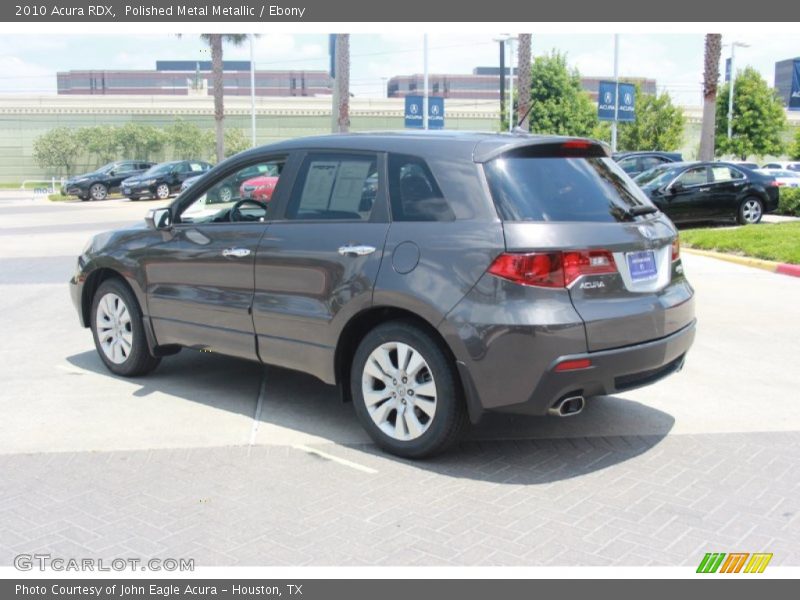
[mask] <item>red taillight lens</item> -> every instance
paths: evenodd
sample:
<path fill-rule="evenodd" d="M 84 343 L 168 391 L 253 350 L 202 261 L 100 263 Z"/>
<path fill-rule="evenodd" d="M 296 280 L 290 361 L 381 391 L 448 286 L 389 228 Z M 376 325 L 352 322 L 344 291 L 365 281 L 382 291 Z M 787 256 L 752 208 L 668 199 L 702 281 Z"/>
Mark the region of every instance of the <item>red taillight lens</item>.
<path fill-rule="evenodd" d="M 581 251 L 515 254 L 507 253 L 498 256 L 488 270 L 489 273 L 520 284 L 533 286 L 559 288 L 568 286 L 582 275 L 593 275 L 614 273 L 617 271 L 612 254 L 604 250 Z"/>
<path fill-rule="evenodd" d="M 610 252 L 602 250 L 594 250 L 590 251 L 573 251 L 563 253 L 563 261 L 565 286 L 569 286 L 574 281 L 583 275 L 593 275 L 614 273 L 617 271 L 612 254 Z"/>
<path fill-rule="evenodd" d="M 551 253 L 536 253 L 518 254 L 506 253 L 498 256 L 487 271 L 494 275 L 524 285 L 547 287 L 564 287 L 564 276 L 560 251 Z"/>
<path fill-rule="evenodd" d="M 671 260 L 674 262 L 680 258 L 680 242 L 679 237 L 676 236 L 672 243 L 671 248 Z"/>
<path fill-rule="evenodd" d="M 584 369 L 589 368 L 593 365 L 592 364 L 590 359 L 577 359 L 573 360 L 566 360 L 559 363 L 555 366 L 554 371 L 559 372 Z"/>
<path fill-rule="evenodd" d="M 561 144 L 562 149 L 587 149 L 591 146 L 590 142 L 583 140 L 569 140 Z"/>

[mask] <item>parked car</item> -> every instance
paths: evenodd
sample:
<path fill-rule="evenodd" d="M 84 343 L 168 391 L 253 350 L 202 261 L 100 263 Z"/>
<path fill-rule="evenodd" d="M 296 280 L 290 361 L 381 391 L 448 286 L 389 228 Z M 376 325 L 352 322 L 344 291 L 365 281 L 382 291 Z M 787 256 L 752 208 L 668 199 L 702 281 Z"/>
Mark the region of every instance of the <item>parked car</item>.
<path fill-rule="evenodd" d="M 130 160 L 123 160 L 106 164 L 95 171 L 67 179 L 62 187 L 62 194 L 76 196 L 82 200 L 103 200 L 111 193 L 119 191 L 121 182 L 131 176 L 145 172 L 153 166 L 153 162 Z"/>
<path fill-rule="evenodd" d="M 800 187 L 800 171 L 794 171 L 786 169 L 768 168 L 755 170 L 756 172 L 766 176 L 773 177 L 779 187 L 796 188 Z"/>
<path fill-rule="evenodd" d="M 640 173 L 655 167 L 668 163 L 680 162 L 684 159 L 680 153 L 672 152 L 650 151 L 632 151 L 613 154 L 613 158 L 629 176 L 634 177 Z"/>
<path fill-rule="evenodd" d="M 240 197 L 242 198 L 258 200 L 264 202 L 269 202 L 279 179 L 279 173 L 276 167 L 275 169 L 268 171 L 263 174 L 244 181 L 240 186 Z"/>
<path fill-rule="evenodd" d="M 580 414 L 586 398 L 620 392 L 651 383 L 681 369 L 695 334 L 693 290 L 684 274 L 675 227 L 610 158 L 606 146 L 590 140 L 534 135 L 411 132 L 325 136 L 287 141 L 246 151 L 221 163 L 167 207 L 149 210 L 145 225 L 97 235 L 81 255 L 69 288 L 82 325 L 91 329 L 99 357 L 112 374 L 135 377 L 152 371 L 163 357 L 187 346 L 302 371 L 338 387 L 344 400 L 352 401 L 361 424 L 380 447 L 403 457 L 423 457 L 452 445 L 468 422 L 478 422 L 485 411 L 562 416 Z M 246 198 L 209 202 L 246 173 L 284 169 L 268 204 Z M 364 201 L 371 182 L 377 182 L 375 194 Z"/>
<path fill-rule="evenodd" d="M 779 161 L 775 162 L 771 162 L 766 164 L 761 168 L 766 169 L 775 169 L 788 170 L 798 172 L 800 172 L 800 161 Z"/>
<path fill-rule="evenodd" d="M 757 163 L 749 161 L 739 161 L 732 160 L 728 161 L 716 161 L 719 162 L 725 162 L 725 164 L 733 165 L 739 167 L 741 167 L 752 170 L 757 170 L 759 167 Z"/>
<path fill-rule="evenodd" d="M 138 200 L 143 197 L 165 199 L 174 193 L 180 190 L 182 184 L 187 178 L 202 174 L 211 169 L 212 165 L 204 161 L 188 160 L 180 160 L 161 163 L 138 175 L 124 180 L 121 186 L 123 195 L 134 201 Z"/>
<path fill-rule="evenodd" d="M 731 163 L 719 162 L 690 162 L 664 165 L 641 174 L 634 180 L 657 206 L 676 223 L 715 221 L 733 221 L 742 224 L 754 224 L 760 221 L 764 213 L 776 210 L 778 206 L 779 189 L 774 178 Z"/>
<path fill-rule="evenodd" d="M 187 178 L 183 181 L 179 190 L 179 193 L 182 193 L 192 185 L 198 181 L 203 175 L 195 175 Z"/>

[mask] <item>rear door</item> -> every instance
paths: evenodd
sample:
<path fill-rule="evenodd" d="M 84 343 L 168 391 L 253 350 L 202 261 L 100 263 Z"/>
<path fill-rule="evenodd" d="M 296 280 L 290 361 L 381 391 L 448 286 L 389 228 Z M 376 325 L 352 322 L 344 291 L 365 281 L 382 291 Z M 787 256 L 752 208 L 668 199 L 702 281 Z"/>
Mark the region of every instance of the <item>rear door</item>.
<path fill-rule="evenodd" d="M 747 182 L 745 175 L 737 169 L 724 165 L 710 167 L 711 178 L 710 189 L 711 198 L 709 202 L 709 218 L 729 218 L 738 216 L 740 198 Z"/>
<path fill-rule="evenodd" d="M 374 284 L 378 273 L 389 226 L 385 177 L 385 155 L 373 152 L 310 151 L 302 157 L 288 198 L 278 200 L 275 209 L 282 217 L 273 222 L 258 248 L 255 265 L 255 290 L 253 317 L 261 357 L 264 362 L 291 368 L 302 367 L 326 381 L 332 381 L 333 353 L 340 330 L 351 316 L 371 305 Z"/>
<path fill-rule="evenodd" d="M 584 322 L 588 351 L 594 351 L 626 346 L 664 337 L 689 324 L 693 317 L 690 288 L 672 255 L 672 243 L 676 236 L 672 223 L 656 212 L 635 217 L 624 209 L 644 212 L 655 209 L 640 189 L 621 176 L 621 171 L 610 159 L 599 158 L 597 153 L 582 158 L 572 153 L 561 155 L 556 145 L 547 156 L 538 148 L 536 156 L 500 157 L 485 164 L 487 181 L 503 221 L 507 252 L 545 254 L 552 265 L 559 265 L 564 281 L 547 287 L 566 287 L 573 305 Z"/>

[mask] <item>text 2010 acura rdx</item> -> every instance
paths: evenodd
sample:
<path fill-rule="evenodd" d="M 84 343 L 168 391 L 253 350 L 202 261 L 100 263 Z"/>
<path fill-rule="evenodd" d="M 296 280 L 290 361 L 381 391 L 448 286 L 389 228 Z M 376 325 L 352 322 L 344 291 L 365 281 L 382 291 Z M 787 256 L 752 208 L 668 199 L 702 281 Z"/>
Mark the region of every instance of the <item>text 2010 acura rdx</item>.
<path fill-rule="evenodd" d="M 585 398 L 646 385 L 680 369 L 695 335 L 693 290 L 684 275 L 674 226 L 610 159 L 606 147 L 590 140 L 522 135 L 439 132 L 326 136 L 288 141 L 247 151 L 219 164 L 166 208 L 152 210 L 142 225 L 96 236 L 80 257 L 70 288 L 83 326 L 91 327 L 99 356 L 114 374 L 143 375 L 181 347 L 199 348 L 310 373 L 340 389 L 373 439 L 387 451 L 412 458 L 430 455 L 454 442 L 468 420 L 477 421 L 485 411 L 567 415 L 582 411 Z M 281 173 L 270 203 L 223 195 L 242 172 L 255 168 Z"/>

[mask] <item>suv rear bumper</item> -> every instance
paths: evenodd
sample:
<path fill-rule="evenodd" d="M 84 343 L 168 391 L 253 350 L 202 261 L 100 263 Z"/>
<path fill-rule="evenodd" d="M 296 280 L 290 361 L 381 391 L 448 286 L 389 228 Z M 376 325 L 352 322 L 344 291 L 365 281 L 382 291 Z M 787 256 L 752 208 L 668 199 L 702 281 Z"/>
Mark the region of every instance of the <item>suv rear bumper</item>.
<path fill-rule="evenodd" d="M 566 396 L 596 396 L 625 391 L 650 384 L 680 370 L 695 337 L 696 322 L 694 319 L 688 326 L 664 338 L 621 348 L 563 356 L 553 361 L 526 402 L 494 408 L 499 411 L 533 415 L 544 415 L 553 404 Z M 556 366 L 562 362 L 586 359 L 592 363 L 590 367 L 576 370 L 556 371 Z"/>

